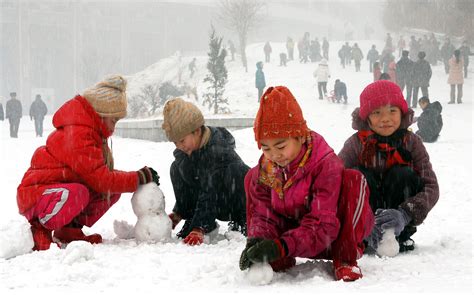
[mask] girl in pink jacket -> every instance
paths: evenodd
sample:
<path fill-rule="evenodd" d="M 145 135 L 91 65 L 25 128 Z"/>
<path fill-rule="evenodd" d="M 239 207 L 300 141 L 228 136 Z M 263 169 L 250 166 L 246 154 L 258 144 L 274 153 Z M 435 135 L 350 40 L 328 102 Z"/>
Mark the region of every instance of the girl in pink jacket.
<path fill-rule="evenodd" d="M 363 254 L 363 238 L 369 235 L 373 224 L 373 216 L 368 203 L 368 193 L 363 175 L 355 170 L 345 170 L 342 162 L 321 135 L 308 129 L 300 107 L 290 91 L 285 86 L 269 87 L 262 97 L 254 125 L 255 138 L 263 153 L 257 165 L 248 172 L 245 179 L 245 188 L 247 199 L 247 218 L 248 236 L 247 245 L 240 257 L 240 267 L 243 271 L 256 262 L 269 262 L 275 271 L 282 271 L 295 265 L 295 257 L 333 260 L 334 272 L 337 280 L 352 281 L 363 277 L 356 260 Z"/>

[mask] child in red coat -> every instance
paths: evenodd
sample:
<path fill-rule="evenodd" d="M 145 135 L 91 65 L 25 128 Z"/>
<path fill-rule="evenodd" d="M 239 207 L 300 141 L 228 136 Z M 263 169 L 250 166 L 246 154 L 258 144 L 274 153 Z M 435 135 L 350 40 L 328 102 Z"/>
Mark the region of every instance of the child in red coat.
<path fill-rule="evenodd" d="M 358 131 L 347 140 L 339 154 L 344 163 L 345 167 L 359 170 L 365 175 L 370 189 L 370 204 L 375 214 L 375 225 L 371 234 L 367 239 L 369 249 L 378 250 L 384 232 L 393 229 L 401 252 L 414 249 L 414 241 L 410 238 L 417 230 L 417 226 L 421 225 L 438 200 L 439 196 L 438 182 L 422 139 L 407 128 L 412 124 L 413 110 L 409 108 L 398 85 L 389 81 L 381 80 L 370 84 L 364 89 L 360 96 L 360 108 L 356 108 L 353 114 L 352 128 Z"/>
<path fill-rule="evenodd" d="M 247 198 L 247 217 L 248 241 L 240 259 L 240 268 L 243 270 L 258 262 L 269 262 L 275 271 L 281 271 L 295 265 L 295 257 L 300 257 L 333 260 L 335 278 L 351 281 L 361 278 L 362 274 L 357 265 L 357 260 L 363 252 L 363 238 L 369 234 L 373 223 L 373 216 L 369 206 L 367 192 L 364 188 L 365 180 L 360 172 L 352 170 L 344 170 L 343 164 L 321 135 L 308 129 L 301 110 L 296 100 L 285 86 L 269 87 L 262 97 L 254 125 L 255 138 L 263 153 L 257 165 L 248 172 L 245 179 L 245 187 Z M 351 180 L 352 186 L 359 188 L 355 195 L 344 182 L 347 178 Z"/>
<path fill-rule="evenodd" d="M 83 240 L 92 243 L 102 243 L 102 238 L 99 234 L 85 235 L 82 230 L 83 225 L 90 227 L 102 217 L 112 205 L 119 200 L 121 193 L 137 191 L 138 185 L 154 181 L 159 184 L 157 172 L 146 166 L 137 171 L 126 172 L 114 169 L 112 153 L 108 146 L 107 141 L 114 131 L 116 122 L 126 116 L 127 103 L 125 90 L 127 82 L 120 76 L 111 76 L 68 101 L 54 114 L 53 124 L 56 129 L 49 136 L 45 145 L 38 148 L 33 155 L 30 168 L 26 172 L 17 190 L 17 202 L 20 214 L 24 215 L 30 223 L 34 241 L 34 250 L 48 250 L 52 241 L 52 231 L 56 240 L 65 243 L 77 240 Z"/>

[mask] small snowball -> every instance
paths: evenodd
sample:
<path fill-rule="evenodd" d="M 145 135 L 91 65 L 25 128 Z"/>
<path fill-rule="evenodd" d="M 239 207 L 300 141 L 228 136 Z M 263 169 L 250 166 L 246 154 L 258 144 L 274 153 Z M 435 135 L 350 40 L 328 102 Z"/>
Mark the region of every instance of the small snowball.
<path fill-rule="evenodd" d="M 377 254 L 382 257 L 384 256 L 388 257 L 392 257 L 396 256 L 399 252 L 399 244 L 395 237 L 394 230 L 395 229 L 389 229 L 384 232 L 384 233 L 381 241 L 377 249 Z"/>
<path fill-rule="evenodd" d="M 0 258 L 8 259 L 13 257 L 31 252 L 33 247 L 34 247 L 34 243 L 31 230 L 31 226 L 25 218 L 22 217 L 17 219 L 9 221 L 9 222 L 0 226 Z"/>
<path fill-rule="evenodd" d="M 123 239 L 130 239 L 134 238 L 134 226 L 122 220 L 121 221 L 115 220 L 114 221 L 114 231 L 118 238 Z"/>
<path fill-rule="evenodd" d="M 158 215 L 152 215 L 140 216 L 138 219 L 134 229 L 135 238 L 139 241 L 144 241 L 165 242 L 171 239 L 172 224 L 170 218 L 164 214 Z"/>
<path fill-rule="evenodd" d="M 165 211 L 165 199 L 163 194 L 160 188 L 153 182 L 147 184 L 139 186 L 137 190 L 133 195 L 131 201 L 133 210 L 136 216 L 140 217 L 146 215 L 161 213 Z"/>
<path fill-rule="evenodd" d="M 248 279 L 252 285 L 265 285 L 269 284 L 272 280 L 273 276 L 273 270 L 269 263 L 256 263 L 251 265 L 248 273 L 247 276 Z"/>
<path fill-rule="evenodd" d="M 88 242 L 84 241 L 73 241 L 67 245 L 65 251 L 65 255 L 63 259 L 63 263 L 71 265 L 78 262 L 82 262 L 90 260 L 94 258 L 94 246 Z"/>

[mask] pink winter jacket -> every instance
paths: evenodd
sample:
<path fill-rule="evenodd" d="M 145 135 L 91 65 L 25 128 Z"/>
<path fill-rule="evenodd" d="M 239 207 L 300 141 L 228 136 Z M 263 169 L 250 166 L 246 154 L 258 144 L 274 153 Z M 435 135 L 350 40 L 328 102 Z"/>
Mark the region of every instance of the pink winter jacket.
<path fill-rule="evenodd" d="M 464 66 L 464 62 L 462 58 L 461 57 L 459 63 L 456 62 L 456 58 L 454 56 L 447 62 L 449 63 L 449 67 L 448 84 L 453 85 L 463 84 L 464 82 L 463 70 Z"/>
<path fill-rule="evenodd" d="M 285 168 L 280 168 L 280 172 L 285 172 L 288 180 L 294 174 L 294 183 L 284 191 L 284 195 L 281 199 L 277 192 L 260 181 L 260 165 L 263 155 L 258 164 L 247 173 L 245 180 L 245 187 L 247 199 L 247 214 L 248 236 L 270 239 L 281 238 L 285 241 L 288 247 L 288 256 L 312 258 L 328 248 L 338 235 L 340 224 L 336 216 L 337 206 L 342 182 L 343 164 L 321 135 L 311 131 L 311 136 L 313 144 L 313 149 L 307 163 L 302 168 L 297 167 L 307 149 L 306 143 L 296 159 Z"/>

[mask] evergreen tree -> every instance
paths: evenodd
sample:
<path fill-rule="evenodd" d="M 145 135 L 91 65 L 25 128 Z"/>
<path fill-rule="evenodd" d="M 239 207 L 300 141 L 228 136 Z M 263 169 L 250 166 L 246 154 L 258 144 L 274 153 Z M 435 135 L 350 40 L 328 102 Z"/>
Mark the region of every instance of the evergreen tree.
<path fill-rule="evenodd" d="M 209 104 L 209 109 L 214 108 L 214 114 L 216 114 L 220 111 L 224 112 L 228 111 L 228 107 L 223 107 L 222 104 L 228 104 L 227 98 L 223 97 L 225 89 L 225 85 L 227 82 L 227 70 L 225 64 L 225 58 L 227 54 L 226 50 L 223 48 L 222 44 L 223 38 L 216 35 L 214 26 L 211 26 L 211 31 L 209 45 L 209 50 L 208 54 L 209 58 L 207 65 L 208 72 L 203 82 L 211 84 L 207 88 L 208 92 L 203 95 L 204 99 L 202 105 Z"/>

